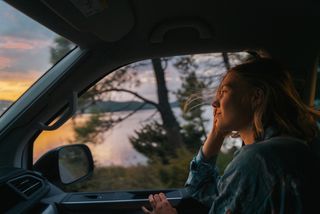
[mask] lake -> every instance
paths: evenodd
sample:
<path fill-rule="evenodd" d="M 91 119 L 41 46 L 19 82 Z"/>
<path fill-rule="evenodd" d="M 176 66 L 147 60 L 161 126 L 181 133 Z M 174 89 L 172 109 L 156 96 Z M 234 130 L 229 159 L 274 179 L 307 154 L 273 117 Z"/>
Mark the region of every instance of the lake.
<path fill-rule="evenodd" d="M 91 150 L 96 165 L 101 166 L 119 165 L 126 166 L 141 164 L 144 165 L 147 163 L 147 158 L 135 150 L 129 141 L 130 136 L 134 135 L 134 130 L 141 128 L 144 123 L 149 123 L 152 119 L 160 121 L 160 114 L 155 114 L 155 110 L 151 109 L 152 110 L 146 110 L 138 111 L 133 115 L 117 125 L 111 130 L 104 133 L 103 137 L 104 141 L 99 144 L 95 144 L 89 143 L 87 144 Z M 69 121 L 57 130 L 53 131 L 45 131 L 39 136 L 35 142 L 34 151 L 34 162 L 43 154 L 47 151 L 62 145 L 69 144 L 70 140 L 74 139 L 73 125 L 70 119 Z M 212 110 L 210 106 L 202 108 L 205 110 L 204 115 L 205 118 L 212 119 Z M 182 123 L 180 108 L 174 108 L 173 110 L 180 123 Z M 210 120 L 206 125 L 207 131 L 211 129 L 212 120 Z M 128 112 L 115 112 L 115 116 L 126 115 Z M 80 120 L 84 122 L 89 115 L 83 115 Z M 228 149 L 228 144 L 222 148 L 223 149 Z M 227 141 L 236 141 L 233 139 L 227 139 Z M 236 143 L 240 146 L 239 142 Z M 149 117 L 153 115 L 153 118 Z"/>

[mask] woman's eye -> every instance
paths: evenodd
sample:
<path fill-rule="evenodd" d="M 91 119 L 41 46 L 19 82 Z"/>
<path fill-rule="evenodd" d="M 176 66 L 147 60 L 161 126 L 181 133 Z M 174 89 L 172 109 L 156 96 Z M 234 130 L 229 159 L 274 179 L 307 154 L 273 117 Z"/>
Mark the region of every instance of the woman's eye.
<path fill-rule="evenodd" d="M 226 91 L 227 93 L 227 90 L 218 90 L 216 94 L 216 98 L 221 98 Z"/>

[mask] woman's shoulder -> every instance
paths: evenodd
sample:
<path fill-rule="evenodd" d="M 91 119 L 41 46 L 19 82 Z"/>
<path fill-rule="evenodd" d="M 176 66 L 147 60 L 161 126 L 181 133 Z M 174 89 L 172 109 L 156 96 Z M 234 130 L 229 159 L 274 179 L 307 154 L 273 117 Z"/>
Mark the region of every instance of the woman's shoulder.
<path fill-rule="evenodd" d="M 252 156 L 261 155 L 261 156 L 270 155 L 274 154 L 275 156 L 279 151 L 283 154 L 295 152 L 309 152 L 310 150 L 309 146 L 308 146 L 307 142 L 301 139 L 288 136 L 276 136 L 278 137 L 273 137 L 265 140 L 256 142 L 250 145 L 244 146 L 239 154 Z"/>
<path fill-rule="evenodd" d="M 285 168 L 290 168 L 301 164 L 303 159 L 308 159 L 311 151 L 309 147 L 306 142 L 300 139 L 291 137 L 283 136 L 279 136 L 277 137 L 273 137 L 267 140 L 262 141 L 249 145 L 243 146 L 235 157 L 232 162 L 233 167 L 246 169 L 251 168 L 258 169 L 267 168 L 270 170 L 277 170 Z"/>

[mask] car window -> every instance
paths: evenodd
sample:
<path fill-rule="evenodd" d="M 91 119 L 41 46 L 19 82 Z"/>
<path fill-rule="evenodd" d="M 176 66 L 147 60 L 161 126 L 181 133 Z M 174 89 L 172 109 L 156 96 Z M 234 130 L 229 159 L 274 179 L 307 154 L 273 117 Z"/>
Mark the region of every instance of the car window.
<path fill-rule="evenodd" d="M 201 145 L 211 127 L 212 111 L 211 103 L 215 94 L 215 90 L 226 71 L 229 67 L 244 61 L 248 58 L 248 54 L 244 52 L 237 53 L 221 53 L 190 55 L 145 60 L 125 66 L 115 71 L 101 80 L 82 95 L 79 101 L 79 108 L 76 115 L 56 131 L 42 133 L 36 140 L 34 144 L 34 162 L 47 151 L 61 145 L 77 143 L 83 143 L 88 145 L 92 152 L 95 163 L 95 170 L 92 178 L 80 184 L 69 186 L 67 190 L 78 191 L 92 191 L 130 189 L 176 188 L 183 187 L 187 176 L 190 161 Z M 224 168 L 232 158 L 235 151 L 240 148 L 242 142 L 237 138 L 226 138 L 217 162 L 222 174 Z"/>
<path fill-rule="evenodd" d="M 7 108 L 14 102 L 41 76 L 54 64 L 70 50 L 74 48 L 74 44 L 51 31 L 20 12 L 3 1 L 0 1 L 0 116 L 4 113 Z"/>

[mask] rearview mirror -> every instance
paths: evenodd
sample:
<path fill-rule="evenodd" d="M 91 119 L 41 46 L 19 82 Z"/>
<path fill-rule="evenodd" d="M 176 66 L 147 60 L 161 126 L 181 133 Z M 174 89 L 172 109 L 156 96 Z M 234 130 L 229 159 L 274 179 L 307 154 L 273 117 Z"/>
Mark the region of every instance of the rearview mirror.
<path fill-rule="evenodd" d="M 73 144 L 64 146 L 51 150 L 42 156 L 34 165 L 34 170 L 41 172 L 48 180 L 57 185 L 60 186 L 66 185 L 80 181 L 85 179 L 92 174 L 93 170 L 93 161 L 92 156 L 90 150 L 86 145 L 82 144 Z"/>

